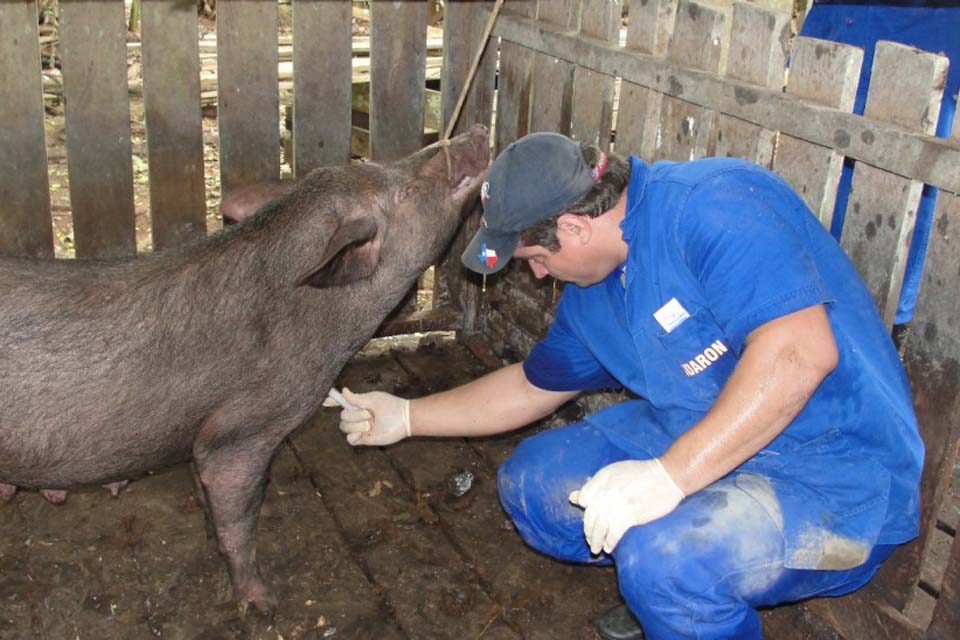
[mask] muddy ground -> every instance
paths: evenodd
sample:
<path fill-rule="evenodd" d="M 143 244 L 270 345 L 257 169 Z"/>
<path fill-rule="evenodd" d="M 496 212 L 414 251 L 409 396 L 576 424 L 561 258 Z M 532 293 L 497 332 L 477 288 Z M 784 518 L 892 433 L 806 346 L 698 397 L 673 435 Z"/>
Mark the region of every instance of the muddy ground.
<path fill-rule="evenodd" d="M 483 439 L 410 440 L 389 448 L 350 448 L 336 427 L 338 410 L 323 409 L 288 440 L 274 461 L 258 528 L 258 555 L 263 572 L 280 601 L 273 621 L 251 613 L 242 619 L 233 601 L 225 565 L 208 537 L 187 464 L 164 470 L 132 482 L 116 499 L 99 487 L 71 492 L 63 505 L 48 504 L 37 492 L 22 491 L 0 506 L 0 639 L 133 640 L 156 638 L 192 640 L 405 639 L 570 640 L 594 638 L 592 618 L 619 602 L 614 569 L 564 564 L 541 555 L 524 545 L 496 498 L 496 470 L 521 439 L 548 427 L 580 418 L 581 409 L 573 403 L 542 422 L 515 434 Z M 489 370 L 487 353 L 480 358 L 446 333 L 375 340 L 353 359 L 336 382 L 356 390 L 381 389 L 412 397 L 456 386 Z M 764 613 L 769 638 L 782 638 L 788 628 L 792 638 L 837 639 L 800 608 Z M 474 478 L 465 495 L 456 495 L 463 486 L 464 471 Z M 792 635 L 797 624 L 806 629 L 802 635 Z"/>
<path fill-rule="evenodd" d="M 188 466 L 182 465 L 133 481 L 116 499 L 100 487 L 71 492 L 63 505 L 48 504 L 37 492 L 22 491 L 0 506 L 0 639 L 135 640 L 154 638 L 183 640 L 430 639 L 594 639 L 592 618 L 619 601 L 614 569 L 564 564 L 541 555 L 524 545 L 496 498 L 496 469 L 521 439 L 550 426 L 579 419 L 580 408 L 570 404 L 553 417 L 518 433 L 486 439 L 411 440 L 389 448 L 350 448 L 336 427 L 338 411 L 324 408 L 288 440 L 274 461 L 258 528 L 258 558 L 280 602 L 272 622 L 252 613 L 242 618 L 233 602 L 226 567 L 207 537 L 203 512 L 196 500 Z M 376 340 L 350 362 L 336 383 L 358 390 L 383 389 L 410 397 L 455 386 L 489 369 L 462 344 L 442 334 Z M 802 608 L 765 613 L 768 637 L 777 638 L 799 622 L 810 625 Z M 472 473 L 470 490 L 458 497 L 451 480 Z M 799 638 L 837 638 L 814 627 Z"/>
<path fill-rule="evenodd" d="M 325 409 L 295 434 L 276 456 L 259 525 L 258 554 L 263 571 L 281 601 L 274 623 L 249 615 L 242 621 L 232 601 L 225 564 L 208 545 L 203 512 L 195 498 L 186 464 L 134 481 L 115 499 L 104 488 L 71 492 L 64 505 L 50 505 L 36 492 L 19 492 L 0 508 L 0 638 L 138 639 L 301 638 L 593 638 L 590 618 L 617 601 L 615 577 L 611 569 L 562 565 L 532 551 L 523 544 L 496 499 L 495 471 L 515 445 L 518 435 L 480 440 L 410 441 L 388 449 L 350 449 L 337 429 L 337 410 Z M 432 336 L 414 352 L 408 340 L 377 345 L 355 358 L 338 381 L 358 390 L 385 389 L 412 396 L 452 386 L 485 371 L 485 367 L 460 344 Z M 463 497 L 453 496 L 449 479 L 464 471 L 473 473 L 473 484 Z"/>

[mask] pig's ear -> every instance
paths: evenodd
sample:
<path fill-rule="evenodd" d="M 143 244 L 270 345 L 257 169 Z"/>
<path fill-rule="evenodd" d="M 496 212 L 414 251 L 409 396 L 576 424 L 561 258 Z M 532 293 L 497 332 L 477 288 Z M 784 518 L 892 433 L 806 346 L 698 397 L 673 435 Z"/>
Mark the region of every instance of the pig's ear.
<path fill-rule="evenodd" d="M 311 269 L 296 281 L 296 286 L 308 285 L 317 288 L 325 288 L 345 285 L 372 275 L 378 265 L 380 244 L 375 238 L 378 227 L 372 219 L 346 221 L 340 225 L 329 242 L 317 266 Z"/>

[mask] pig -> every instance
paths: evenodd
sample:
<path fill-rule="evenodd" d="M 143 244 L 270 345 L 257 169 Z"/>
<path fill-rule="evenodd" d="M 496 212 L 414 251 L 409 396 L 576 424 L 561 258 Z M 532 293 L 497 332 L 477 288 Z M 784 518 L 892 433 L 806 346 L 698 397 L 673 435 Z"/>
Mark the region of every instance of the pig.
<path fill-rule="evenodd" d="M 386 165 L 372 163 L 318 169 L 246 220 L 187 247 L 131 259 L 97 261 L 0 258 L 0 484 L 50 490 L 122 482 L 153 470 L 191 460 L 199 496 L 227 566 L 241 613 L 251 606 L 269 615 L 277 603 L 261 574 L 255 556 L 255 527 L 271 461 L 281 441 L 316 411 L 343 365 L 367 341 L 425 268 L 435 261 L 451 239 L 469 203 L 474 202 L 489 159 L 488 131 L 478 124 L 468 132 Z"/>
<path fill-rule="evenodd" d="M 224 224 L 233 224 L 253 215 L 262 206 L 290 191 L 296 184 L 295 180 L 285 179 L 272 179 L 243 186 L 230 191 L 221 201 L 219 208 Z"/>

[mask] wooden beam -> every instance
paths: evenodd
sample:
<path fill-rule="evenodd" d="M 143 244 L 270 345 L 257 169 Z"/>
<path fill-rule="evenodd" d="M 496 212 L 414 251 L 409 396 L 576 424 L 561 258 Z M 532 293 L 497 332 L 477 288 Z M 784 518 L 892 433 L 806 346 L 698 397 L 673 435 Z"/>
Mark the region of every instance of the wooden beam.
<path fill-rule="evenodd" d="M 722 112 L 770 129 L 775 129 L 805 140 L 836 149 L 843 154 L 902 176 L 916 179 L 960 195 L 960 143 L 904 130 L 898 127 L 827 107 L 811 104 L 781 92 L 710 73 L 693 70 L 651 55 L 634 52 L 586 36 L 573 34 L 536 21 L 511 15 L 501 15 L 494 30 L 494 35 L 567 61 L 656 90 L 661 93 Z"/>

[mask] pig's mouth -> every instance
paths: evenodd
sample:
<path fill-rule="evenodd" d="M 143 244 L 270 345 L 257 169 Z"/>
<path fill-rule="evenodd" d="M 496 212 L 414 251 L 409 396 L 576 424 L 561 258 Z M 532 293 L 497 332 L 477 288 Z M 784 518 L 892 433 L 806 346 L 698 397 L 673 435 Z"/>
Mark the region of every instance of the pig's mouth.
<path fill-rule="evenodd" d="M 472 151 L 476 151 L 476 147 L 471 145 L 478 144 L 475 139 L 465 145 L 451 145 L 451 139 L 437 141 L 433 146 L 437 146 L 444 157 L 446 165 L 446 173 L 451 197 L 456 201 L 466 200 L 472 193 L 478 189 L 483 177 L 486 173 L 487 162 L 473 157 Z M 486 134 L 482 138 L 486 141 Z"/>
<path fill-rule="evenodd" d="M 451 182 L 452 186 L 451 193 L 452 198 L 456 200 L 466 197 L 480 183 L 483 174 L 476 176 L 464 175 L 457 180 Z"/>

